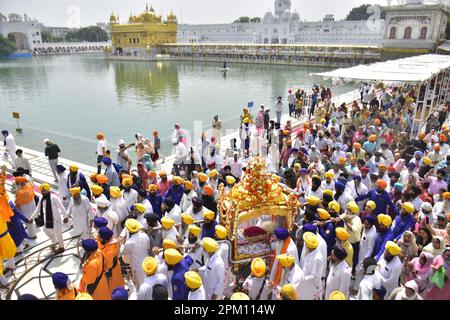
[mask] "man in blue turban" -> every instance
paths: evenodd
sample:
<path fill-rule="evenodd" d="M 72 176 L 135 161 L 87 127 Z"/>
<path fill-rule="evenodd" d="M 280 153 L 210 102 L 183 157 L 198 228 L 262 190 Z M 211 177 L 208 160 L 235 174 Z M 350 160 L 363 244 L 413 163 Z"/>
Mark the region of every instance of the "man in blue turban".
<path fill-rule="evenodd" d="M 40 300 L 37 297 L 31 294 L 24 294 L 20 296 L 19 295 L 18 300 Z"/>
<path fill-rule="evenodd" d="M 77 291 L 73 286 L 69 278 L 65 273 L 60 272 L 56 272 L 52 274 L 52 281 L 55 287 L 56 291 L 56 300 L 75 300 L 76 297 L 78 292 Z"/>
<path fill-rule="evenodd" d="M 294 257 L 297 265 L 299 264 L 299 260 L 297 247 L 294 240 L 290 237 L 289 232 L 286 228 L 280 228 L 275 229 L 274 233 L 277 239 L 276 241 L 272 242 L 272 248 L 274 251 L 274 257 L 276 257 L 281 254 L 286 254 Z M 277 273 L 279 274 L 280 270 L 277 270 L 283 267 L 279 263 L 278 259 L 274 258 L 273 264 L 271 271 L 269 280 L 274 281 Z"/>
<path fill-rule="evenodd" d="M 117 239 L 113 239 L 114 232 L 110 229 L 105 226 L 99 229 L 99 242 L 100 240 L 99 249 L 103 254 L 105 262 L 105 273 L 108 283 L 109 288 L 115 288 L 121 286 L 125 284 L 121 270 L 121 264 L 119 260 L 119 243 Z"/>
<path fill-rule="evenodd" d="M 100 217 L 96 216 L 94 219 L 94 227 L 97 229 L 101 229 L 99 228 L 104 227 L 108 225 L 108 220 L 106 218 L 102 217 Z"/>
<path fill-rule="evenodd" d="M 104 226 L 100 228 L 98 232 L 100 239 L 101 243 L 109 241 L 112 237 L 113 235 L 113 231 L 108 228 L 107 226 Z"/>
<path fill-rule="evenodd" d="M 102 251 L 98 250 L 98 245 L 96 240 L 92 239 L 86 239 L 81 242 L 82 247 L 86 251 L 82 268 L 82 276 L 80 283 L 79 291 L 88 293 L 92 296 L 94 300 L 111 300 L 111 294 L 106 277 L 105 258 Z"/>
<path fill-rule="evenodd" d="M 128 291 L 122 286 L 120 286 L 116 288 L 112 291 L 112 300 L 128 300 Z"/>
<path fill-rule="evenodd" d="M 115 168 L 110 157 L 103 157 L 102 162 L 106 167 L 104 174 L 105 175 L 107 176 L 108 180 L 107 184 L 109 188 L 110 187 L 113 186 L 120 187 L 120 181 L 118 173 Z"/>

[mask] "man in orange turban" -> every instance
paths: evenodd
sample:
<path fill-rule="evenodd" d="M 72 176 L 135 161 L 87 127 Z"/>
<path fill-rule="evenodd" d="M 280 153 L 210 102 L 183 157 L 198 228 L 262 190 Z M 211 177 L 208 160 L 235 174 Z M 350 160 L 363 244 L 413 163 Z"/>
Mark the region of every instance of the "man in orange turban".
<path fill-rule="evenodd" d="M 387 186 L 387 182 L 379 178 L 376 183 L 376 188 L 370 190 L 367 194 L 356 197 L 354 201 L 358 202 L 362 201 L 366 199 L 375 202 L 376 206 L 374 213 L 376 215 L 387 212 L 387 207 L 389 206 L 396 216 L 399 212 L 397 206 L 393 203 L 391 195 L 385 190 Z"/>
<path fill-rule="evenodd" d="M 25 177 L 19 176 L 15 178 L 15 182 L 17 187 L 16 191 L 15 204 L 18 210 L 22 212 L 24 216 L 29 220 L 36 208 L 36 205 L 34 199 L 35 195 L 33 186 Z M 33 240 L 37 238 L 35 228 L 33 221 L 28 222 L 30 223 L 26 223 L 27 231 L 29 238 Z"/>

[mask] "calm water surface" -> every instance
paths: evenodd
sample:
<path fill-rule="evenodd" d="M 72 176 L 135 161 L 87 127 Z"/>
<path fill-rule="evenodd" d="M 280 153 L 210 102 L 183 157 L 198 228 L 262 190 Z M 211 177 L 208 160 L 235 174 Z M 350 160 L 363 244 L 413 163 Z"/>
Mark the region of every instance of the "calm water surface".
<path fill-rule="evenodd" d="M 222 120 L 224 129 L 236 128 L 241 110 L 250 101 L 254 101 L 256 106 L 262 103 L 271 108 L 278 95 L 285 96 L 288 89 L 300 87 L 310 89 L 313 83 L 322 80 L 308 76 L 309 73 L 327 69 L 298 67 L 243 64 L 230 64 L 230 70 L 225 77 L 219 63 L 197 62 L 159 62 L 155 63 L 139 62 L 108 62 L 97 56 L 69 56 L 37 57 L 23 60 L 0 60 L 0 127 L 15 131 L 16 124 L 11 112 L 20 112 L 23 135 L 14 134 L 19 145 L 42 151 L 44 138 L 50 138 L 60 146 L 63 157 L 89 164 L 95 164 L 96 132 L 105 131 L 109 147 L 115 151 L 118 138 L 134 143 L 134 134 L 138 132 L 150 137 L 154 129 L 159 130 L 162 141 L 162 152 L 165 156 L 171 153 L 170 135 L 175 122 L 179 122 L 183 127 L 194 132 L 194 121 L 203 121 L 203 129 L 210 128 L 213 115 L 218 114 Z M 332 88 L 334 96 L 355 89 L 352 85 L 335 86 L 330 82 L 324 83 Z M 276 116 L 272 107 L 271 114 Z"/>

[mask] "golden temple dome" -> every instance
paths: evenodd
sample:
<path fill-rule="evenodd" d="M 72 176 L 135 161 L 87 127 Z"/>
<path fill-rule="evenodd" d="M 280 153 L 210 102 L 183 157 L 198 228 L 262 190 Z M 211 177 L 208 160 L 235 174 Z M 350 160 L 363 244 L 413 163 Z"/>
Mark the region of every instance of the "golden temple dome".
<path fill-rule="evenodd" d="M 168 21 L 176 21 L 177 19 L 176 15 L 171 11 L 169 15 L 167 17 Z"/>
<path fill-rule="evenodd" d="M 112 12 L 110 16 L 110 23 L 117 23 L 118 21 L 118 16 L 117 16 Z"/>
<path fill-rule="evenodd" d="M 129 22 L 132 23 L 143 23 L 147 22 L 160 23 L 162 20 L 161 16 L 156 15 L 152 6 L 149 10 L 148 4 L 147 4 L 144 12 L 137 16 L 134 16 L 130 15 Z"/>

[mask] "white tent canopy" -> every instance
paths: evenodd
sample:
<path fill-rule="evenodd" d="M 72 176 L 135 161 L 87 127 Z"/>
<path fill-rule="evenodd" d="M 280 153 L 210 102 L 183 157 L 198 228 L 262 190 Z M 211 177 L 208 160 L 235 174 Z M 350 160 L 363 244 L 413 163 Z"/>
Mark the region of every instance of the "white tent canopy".
<path fill-rule="evenodd" d="M 326 78 L 342 79 L 346 81 L 365 81 L 388 82 L 418 83 L 424 82 L 450 67 L 450 55 L 427 54 L 423 55 L 375 63 L 368 65 L 359 65 L 354 67 L 337 69 L 329 72 L 317 73 L 312 74 Z"/>

